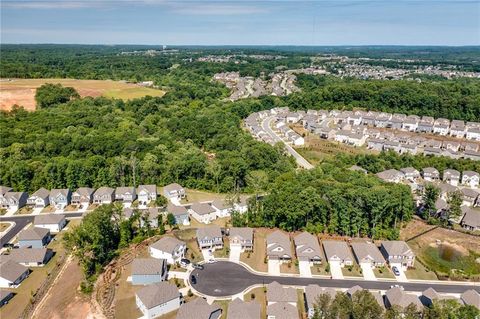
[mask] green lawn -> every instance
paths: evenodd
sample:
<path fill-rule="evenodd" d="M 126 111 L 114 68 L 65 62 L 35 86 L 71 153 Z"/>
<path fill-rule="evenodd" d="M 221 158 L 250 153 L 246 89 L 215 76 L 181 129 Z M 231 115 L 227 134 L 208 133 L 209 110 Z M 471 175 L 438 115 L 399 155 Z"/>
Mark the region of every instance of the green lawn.
<path fill-rule="evenodd" d="M 439 280 L 433 271 L 428 271 L 421 263 L 417 261 L 414 268 L 411 268 L 406 271 L 405 274 L 408 279 L 431 280 Z"/>
<path fill-rule="evenodd" d="M 344 266 L 346 267 L 342 268 L 342 272 L 344 276 L 363 277 L 362 273 L 361 272 L 361 268 L 356 264 L 352 265 L 354 266 Z"/>
<path fill-rule="evenodd" d="M 224 246 L 223 248 L 219 250 L 215 250 L 213 254 L 214 254 L 214 257 L 219 258 L 228 258 L 229 256 L 230 247 L 229 246 L 229 241 L 224 239 Z"/>
<path fill-rule="evenodd" d="M 330 271 L 328 269 L 328 264 L 329 263 L 325 262 L 324 263 L 312 266 L 311 269 L 311 271 L 313 275 L 330 275 Z"/>
<path fill-rule="evenodd" d="M 389 268 L 385 267 L 382 267 L 378 268 L 374 268 L 373 270 L 376 277 L 378 278 L 395 279 L 395 277 L 394 275 Z"/>
<path fill-rule="evenodd" d="M 428 267 L 428 268 L 447 275 L 454 269 L 461 273 L 465 274 L 466 276 L 479 275 L 480 273 L 480 263 L 475 262 L 480 255 L 470 252 L 470 254 L 466 256 L 461 254 L 450 246 L 446 245 L 445 247 L 427 247 L 423 252 L 421 259 Z"/>

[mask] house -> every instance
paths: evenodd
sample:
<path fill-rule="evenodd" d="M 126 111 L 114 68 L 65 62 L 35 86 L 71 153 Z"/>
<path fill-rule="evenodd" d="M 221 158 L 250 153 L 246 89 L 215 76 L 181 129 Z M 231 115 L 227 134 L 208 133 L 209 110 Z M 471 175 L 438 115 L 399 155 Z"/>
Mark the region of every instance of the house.
<path fill-rule="evenodd" d="M 465 229 L 472 231 L 476 231 L 480 230 L 480 210 L 468 208 L 469 209 L 466 209 L 465 213 L 460 223 L 461 226 Z"/>
<path fill-rule="evenodd" d="M 376 176 L 386 182 L 398 183 L 402 181 L 404 178 L 404 177 L 403 173 L 395 169 L 391 169 L 376 174 Z"/>
<path fill-rule="evenodd" d="M 140 211 L 141 216 L 140 221 L 140 226 L 143 227 L 146 220 L 148 222 L 152 228 L 157 228 L 159 224 L 158 223 L 160 218 L 162 214 L 159 209 L 155 207 L 151 207 Z"/>
<path fill-rule="evenodd" d="M 306 307 L 307 315 L 308 318 L 312 318 L 314 316 L 315 310 L 315 306 L 319 297 L 320 296 L 324 294 L 328 294 L 332 300 L 334 299 L 336 295 L 336 291 L 334 289 L 330 288 L 321 288 L 320 286 L 313 284 L 309 284 L 311 285 L 306 286 L 304 296 L 305 294 L 305 303 Z"/>
<path fill-rule="evenodd" d="M 354 242 L 350 245 L 352 246 L 353 253 L 359 265 L 365 264 L 371 266 L 372 268 L 377 267 L 381 267 L 386 265 L 386 262 L 380 251 L 374 243 L 368 242 Z"/>
<path fill-rule="evenodd" d="M 207 227 L 198 228 L 196 232 L 197 240 L 200 249 L 209 249 L 214 250 L 223 248 L 223 240 L 221 228 L 218 226 L 209 226 Z"/>
<path fill-rule="evenodd" d="M 151 201 L 155 201 L 157 197 L 157 189 L 156 185 L 139 185 L 137 189 L 137 191 L 138 201 L 139 205 L 148 205 Z"/>
<path fill-rule="evenodd" d="M 233 210 L 233 205 L 231 205 L 224 200 L 222 200 L 216 199 L 218 200 L 214 200 L 211 204 L 211 206 L 215 209 L 217 217 L 220 218 L 225 217 L 229 217 L 231 213 Z"/>
<path fill-rule="evenodd" d="M 181 258 L 184 258 L 184 254 L 186 249 L 186 243 L 177 239 L 173 237 L 164 237 L 149 246 L 149 252 L 152 257 L 158 259 L 165 259 L 168 264 L 174 264 L 180 261 Z"/>
<path fill-rule="evenodd" d="M 380 250 L 385 258 L 388 262 L 391 267 L 396 266 L 401 269 L 405 270 L 410 267 L 414 267 L 415 255 L 408 245 L 405 241 L 383 241 L 381 245 Z"/>
<path fill-rule="evenodd" d="M 29 195 L 25 192 L 7 192 L 4 196 L 4 205 L 1 207 L 4 208 L 10 209 L 15 211 L 21 208 L 27 204 L 28 196 Z"/>
<path fill-rule="evenodd" d="M 167 263 L 165 259 L 141 258 L 135 258 L 132 263 L 132 268 L 131 279 L 133 285 L 146 285 L 163 281 L 167 278 Z"/>
<path fill-rule="evenodd" d="M 27 200 L 27 205 L 32 207 L 39 208 L 43 208 L 49 205 L 50 201 L 49 200 L 50 191 L 44 188 L 40 188 L 30 196 Z"/>
<path fill-rule="evenodd" d="M 267 294 L 266 294 L 268 306 L 275 303 L 286 303 L 296 307 L 297 305 L 298 298 L 296 289 L 291 287 L 284 287 L 276 281 L 274 281 L 266 286 L 267 290 Z"/>
<path fill-rule="evenodd" d="M 45 228 L 49 230 L 49 231 L 53 233 L 57 233 L 61 231 L 65 226 L 66 224 L 66 220 L 65 215 L 61 214 L 46 214 L 42 215 L 36 215 L 34 218 L 34 226 L 40 228 Z"/>
<path fill-rule="evenodd" d="M 95 192 L 93 196 L 93 200 L 94 204 L 100 205 L 105 204 L 110 204 L 114 202 L 115 198 L 115 189 L 108 187 L 99 187 Z"/>
<path fill-rule="evenodd" d="M 399 170 L 403 173 L 405 179 L 406 179 L 413 182 L 419 178 L 420 178 L 420 172 L 414 168 L 412 167 L 406 167 L 408 168 L 403 168 Z"/>
<path fill-rule="evenodd" d="M 466 129 L 464 121 L 458 120 L 453 120 L 451 121 L 450 130 L 450 136 L 456 137 L 458 138 L 462 138 L 464 137 L 466 132 L 465 131 Z"/>
<path fill-rule="evenodd" d="M 247 212 L 248 210 L 248 198 L 244 197 L 241 197 L 239 200 L 234 203 L 234 210 L 242 214 Z"/>
<path fill-rule="evenodd" d="M 150 319 L 155 318 L 176 310 L 180 308 L 181 300 L 181 296 L 176 286 L 167 282 L 159 282 L 143 287 L 135 293 L 136 304 L 137 306 L 143 314 L 143 318 Z"/>
<path fill-rule="evenodd" d="M 179 206 L 171 204 L 167 204 L 167 213 L 171 213 L 175 218 L 175 221 L 177 225 L 188 225 L 190 224 L 188 210 L 183 206 Z"/>
<path fill-rule="evenodd" d="M 214 303 L 213 302 L 210 306 L 205 299 L 201 298 L 197 298 L 189 302 L 183 304 L 179 309 L 177 314 L 176 319 L 218 319 L 222 316 L 222 311 L 221 307 Z"/>
<path fill-rule="evenodd" d="M 322 259 L 322 255 L 320 245 L 317 237 L 307 232 L 302 232 L 294 237 L 294 241 L 296 252 L 297 257 L 300 262 L 307 262 L 311 265 L 321 263 Z"/>
<path fill-rule="evenodd" d="M 449 184 L 454 186 L 458 186 L 460 179 L 460 172 L 456 170 L 452 169 L 445 169 L 443 173 L 443 181 Z"/>
<path fill-rule="evenodd" d="M 327 240 L 322 242 L 326 258 L 329 263 L 339 264 L 341 267 L 353 265 L 353 256 L 346 242 L 342 241 Z"/>
<path fill-rule="evenodd" d="M 163 188 L 164 196 L 168 199 L 174 199 L 178 201 L 179 201 L 184 198 L 185 198 L 186 194 L 185 189 L 180 185 L 176 183 L 173 183 L 168 185 Z"/>
<path fill-rule="evenodd" d="M 6 193 L 11 192 L 13 189 L 9 187 L 4 186 L 0 186 L 0 207 L 2 208 L 6 208 L 7 203 L 5 197 Z"/>
<path fill-rule="evenodd" d="M 53 251 L 44 247 L 42 248 L 20 248 L 11 250 L 9 256 L 10 259 L 19 264 L 26 267 L 41 267 L 47 264 L 49 260 L 53 257 Z"/>
<path fill-rule="evenodd" d="M 118 201 L 125 203 L 131 203 L 135 201 L 137 197 L 135 187 L 117 187 L 115 190 L 115 200 Z"/>
<path fill-rule="evenodd" d="M 422 176 L 425 181 L 429 181 L 431 182 L 436 181 L 440 179 L 440 175 L 439 171 L 435 168 L 431 167 L 427 167 L 427 168 L 422 169 Z"/>
<path fill-rule="evenodd" d="M 460 192 L 462 193 L 462 198 L 463 200 L 462 205 L 467 206 L 473 206 L 476 202 L 476 201 L 480 194 L 479 192 L 473 189 L 467 188 L 462 188 Z"/>
<path fill-rule="evenodd" d="M 19 233 L 18 238 L 19 247 L 24 247 L 41 248 L 45 246 L 50 242 L 51 238 L 49 229 L 44 228 L 35 227 L 23 230 Z"/>
<path fill-rule="evenodd" d="M 461 294 L 460 300 L 466 305 L 470 305 L 475 307 L 478 309 L 480 309 L 480 294 L 476 291 L 472 289 L 470 289 Z"/>
<path fill-rule="evenodd" d="M 480 178 L 480 174 L 476 172 L 472 171 L 463 171 L 462 176 L 462 184 L 467 185 L 472 188 L 477 188 L 479 185 Z"/>
<path fill-rule="evenodd" d="M 267 306 L 267 319 L 292 319 L 299 318 L 298 311 L 296 307 L 291 305 L 292 304 L 284 303 L 276 303 Z"/>
<path fill-rule="evenodd" d="M 250 301 L 251 302 L 246 302 L 238 298 L 229 303 L 227 314 L 227 319 L 261 319 L 261 307 L 259 303 L 254 300 Z"/>
<path fill-rule="evenodd" d="M 253 229 L 248 227 L 234 227 L 230 228 L 229 235 L 230 245 L 230 249 L 237 247 L 241 252 L 248 251 L 253 251 L 253 242 L 254 240 Z"/>
<path fill-rule="evenodd" d="M 9 259 L 3 260 L 3 258 L 0 262 L 0 288 L 15 288 L 19 286 L 23 280 L 27 278 L 30 272 L 28 268 L 17 263 Z"/>
<path fill-rule="evenodd" d="M 280 230 L 276 230 L 266 236 L 266 240 L 267 248 L 266 246 L 267 253 L 267 257 L 269 260 L 288 261 L 292 260 L 291 244 L 289 236 Z"/>
<path fill-rule="evenodd" d="M 407 131 L 414 132 L 417 130 L 420 119 L 418 116 L 414 115 L 409 115 L 411 116 L 407 116 L 402 125 L 402 129 Z"/>
<path fill-rule="evenodd" d="M 429 307 L 431 307 L 434 301 L 437 300 L 451 299 L 456 300 L 456 298 L 448 296 L 442 295 L 441 295 L 431 287 L 423 291 L 421 297 L 420 295 L 420 300 L 424 306 Z"/>
<path fill-rule="evenodd" d="M 95 191 L 95 189 L 87 187 L 81 187 L 72 193 L 71 200 L 72 205 L 83 206 L 87 207 L 92 203 L 94 198 L 93 198 Z"/>
<path fill-rule="evenodd" d="M 416 295 L 404 292 L 402 288 L 398 287 L 394 287 L 386 291 L 385 296 L 385 303 L 387 307 L 392 307 L 396 306 L 401 309 L 405 309 L 407 307 L 411 304 L 415 305 L 419 311 L 424 308 L 420 300 Z"/>
<path fill-rule="evenodd" d="M 57 209 L 58 209 L 62 210 L 63 209 L 70 204 L 71 200 L 71 191 L 68 189 L 52 189 L 50 192 L 50 198 L 49 196 L 50 204 L 53 206 Z"/>
<path fill-rule="evenodd" d="M 206 203 L 193 203 L 191 206 L 189 211 L 193 218 L 194 218 L 198 221 L 205 224 L 209 224 L 216 219 L 217 216 L 216 211 L 212 206 Z"/>
<path fill-rule="evenodd" d="M 476 127 L 471 127 L 466 130 L 466 134 L 465 138 L 471 140 L 480 141 L 480 128 Z"/>
<path fill-rule="evenodd" d="M 13 292 L 3 289 L 1 289 L 0 292 L 0 308 L 6 304 L 8 304 L 9 300 L 11 300 L 14 296 Z"/>

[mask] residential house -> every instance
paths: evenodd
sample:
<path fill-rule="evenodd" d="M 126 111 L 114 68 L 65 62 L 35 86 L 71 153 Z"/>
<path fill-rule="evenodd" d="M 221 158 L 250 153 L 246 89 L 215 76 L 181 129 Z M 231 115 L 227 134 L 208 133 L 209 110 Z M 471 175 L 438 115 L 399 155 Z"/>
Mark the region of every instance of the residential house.
<path fill-rule="evenodd" d="M 307 232 L 303 232 L 293 237 L 296 251 L 296 254 L 299 262 L 308 262 L 312 267 L 314 263 L 317 264 L 322 262 L 322 255 L 320 245 L 317 237 Z"/>
<path fill-rule="evenodd" d="M 386 265 L 386 262 L 380 251 L 374 243 L 368 242 L 354 242 L 350 245 L 352 246 L 353 253 L 359 265 L 365 264 L 371 266 L 372 268 L 377 267 L 381 267 Z"/>
<path fill-rule="evenodd" d="M 115 200 L 115 189 L 108 187 L 99 187 L 95 192 L 93 196 L 93 200 L 94 204 L 100 205 L 105 204 L 110 204 L 114 202 Z"/>
<path fill-rule="evenodd" d="M 408 168 L 403 168 L 399 170 L 403 173 L 405 179 L 406 179 L 413 182 L 420 178 L 420 172 L 414 168 L 412 167 L 406 167 Z"/>
<path fill-rule="evenodd" d="M 444 136 L 448 135 L 450 128 L 450 120 L 443 118 L 439 118 L 435 120 L 433 129 L 433 133 L 436 134 L 443 136 Z"/>
<path fill-rule="evenodd" d="M 471 140 L 480 141 L 480 128 L 478 127 L 470 127 L 472 128 L 467 128 L 466 133 L 466 134 L 465 138 Z"/>
<path fill-rule="evenodd" d="M 45 228 L 34 227 L 23 230 L 19 233 L 18 238 L 19 247 L 24 247 L 41 248 L 45 246 L 50 242 L 51 238 L 50 231 Z"/>
<path fill-rule="evenodd" d="M 143 314 L 142 318 L 149 319 L 156 318 L 176 310 L 180 308 L 181 300 L 181 295 L 176 286 L 167 282 L 159 282 L 143 287 L 135 293 L 136 304 L 138 308 Z"/>
<path fill-rule="evenodd" d="M 417 130 L 420 119 L 418 116 L 414 115 L 409 115 L 411 116 L 407 116 L 403 123 L 402 128 L 402 129 L 407 131 L 414 132 Z"/>
<path fill-rule="evenodd" d="M 435 168 L 431 167 L 427 167 L 427 168 L 422 169 L 422 175 L 424 180 L 427 181 L 432 182 L 437 181 L 440 179 L 440 175 L 439 171 Z"/>
<path fill-rule="evenodd" d="M 241 197 L 238 201 L 234 202 L 234 210 L 242 214 L 247 212 L 248 210 L 248 198 L 244 197 Z"/>
<path fill-rule="evenodd" d="M 379 173 L 376 174 L 376 176 L 386 182 L 398 183 L 402 181 L 404 179 L 404 175 L 402 172 L 395 169 L 388 169 L 390 170 L 383 171 Z"/>
<path fill-rule="evenodd" d="M 267 285 L 267 292 L 266 296 L 268 305 L 276 303 L 286 303 L 296 307 L 297 305 L 298 298 L 296 289 L 291 287 L 284 287 L 274 280 L 273 282 Z"/>
<path fill-rule="evenodd" d="M 209 224 L 216 219 L 217 216 L 216 211 L 212 206 L 206 203 L 193 203 L 190 208 L 190 215 L 198 221 L 205 224 Z"/>
<path fill-rule="evenodd" d="M 13 191 L 12 187 L 0 186 L 0 207 L 2 208 L 6 208 L 7 206 L 7 202 L 5 197 L 6 193 Z"/>
<path fill-rule="evenodd" d="M 443 181 L 449 184 L 454 186 L 458 186 L 460 179 L 460 172 L 456 170 L 452 169 L 445 169 L 443 173 Z"/>
<path fill-rule="evenodd" d="M 266 236 L 266 244 L 267 258 L 270 260 L 286 261 L 290 261 L 292 258 L 291 244 L 289 236 L 280 230 L 276 230 Z"/>
<path fill-rule="evenodd" d="M 299 318 L 298 311 L 296 307 L 291 305 L 287 303 L 276 303 L 267 306 L 267 319 L 292 319 Z"/>
<path fill-rule="evenodd" d="M 332 301 L 334 299 L 336 295 L 336 291 L 334 289 L 330 288 L 321 288 L 320 286 L 313 284 L 309 284 L 311 285 L 306 286 L 304 295 L 305 297 L 305 301 L 307 316 L 308 318 L 312 318 L 314 316 L 315 310 L 315 306 L 317 302 L 317 300 L 321 295 L 326 294 L 330 295 Z"/>
<path fill-rule="evenodd" d="M 221 307 L 217 304 L 213 303 L 210 306 L 205 299 L 201 298 L 197 298 L 189 302 L 183 304 L 179 309 L 177 314 L 176 319 L 218 319 L 222 316 L 222 311 Z"/>
<path fill-rule="evenodd" d="M 431 307 L 434 301 L 444 300 L 446 299 L 450 299 L 457 300 L 453 297 L 452 297 L 444 295 L 440 295 L 436 290 L 431 287 L 423 291 L 421 297 L 420 295 L 420 300 L 424 306 L 429 307 Z"/>
<path fill-rule="evenodd" d="M 27 278 L 30 272 L 28 268 L 17 263 L 7 258 L 6 260 L 0 260 L 0 288 L 15 288 L 19 286 L 23 280 Z"/>
<path fill-rule="evenodd" d="M 465 137 L 466 129 L 464 121 L 458 120 L 453 120 L 451 121 L 450 130 L 450 136 L 461 138 Z"/>
<path fill-rule="evenodd" d="M 4 195 L 5 205 L 2 207 L 15 211 L 23 207 L 27 204 L 28 196 L 29 195 L 25 192 L 8 192 Z"/>
<path fill-rule="evenodd" d="M 183 206 L 179 206 L 171 204 L 168 204 L 167 209 L 167 213 L 171 213 L 175 218 L 175 221 L 177 225 L 188 225 L 190 224 L 189 220 L 189 216 L 187 208 Z"/>
<path fill-rule="evenodd" d="M 229 233 L 230 249 L 237 247 L 241 252 L 248 251 L 252 251 L 254 246 L 254 240 L 253 229 L 248 227 L 231 227 Z"/>
<path fill-rule="evenodd" d="M 455 141 L 447 140 L 448 141 L 443 141 L 442 146 L 445 150 L 449 151 L 454 152 L 454 153 L 459 151 L 461 145 L 459 142 Z"/>
<path fill-rule="evenodd" d="M 246 302 L 238 298 L 236 298 L 231 302 L 229 304 L 226 318 L 231 319 L 261 319 L 261 305 L 257 301 L 253 300 L 249 302 Z"/>
<path fill-rule="evenodd" d="M 460 224 L 463 228 L 472 231 L 479 231 L 480 229 L 480 210 L 468 208 L 465 212 Z"/>
<path fill-rule="evenodd" d="M 357 285 L 354 286 L 346 290 L 345 292 L 351 299 L 355 293 L 359 291 L 361 291 L 364 289 L 361 286 Z"/>
<path fill-rule="evenodd" d="M 63 209 L 70 204 L 71 200 L 71 193 L 70 189 L 52 189 L 50 192 L 50 198 L 49 196 L 50 204 L 53 206 L 57 209 Z"/>
<path fill-rule="evenodd" d="M 211 206 L 215 209 L 217 217 L 220 218 L 225 217 L 229 217 L 231 213 L 233 210 L 233 205 L 230 204 L 226 201 L 217 199 L 212 202 Z"/>
<path fill-rule="evenodd" d="M 149 221 L 148 222 L 152 228 L 157 228 L 158 226 L 159 216 L 160 218 L 162 214 L 159 209 L 159 208 L 155 207 L 151 207 L 140 211 L 141 216 L 140 221 L 140 226 L 143 227 L 145 221 Z"/>
<path fill-rule="evenodd" d="M 480 178 L 480 174 L 476 172 L 472 171 L 463 171 L 462 178 L 462 184 L 467 185 L 472 188 L 477 188 L 479 185 Z"/>
<path fill-rule="evenodd" d="M 65 226 L 67 222 L 66 221 L 65 215 L 61 214 L 44 214 L 42 215 L 36 215 L 34 218 L 34 226 L 38 228 L 43 228 L 47 229 L 52 233 L 57 233 L 61 231 Z"/>
<path fill-rule="evenodd" d="M 135 187 L 117 187 L 115 191 L 115 200 L 118 201 L 125 203 L 131 203 L 135 201 L 137 197 Z"/>
<path fill-rule="evenodd" d="M 346 242 L 342 241 L 326 240 L 328 241 L 322 241 L 323 246 L 326 258 L 329 263 L 339 264 L 341 267 L 353 265 L 353 256 Z"/>
<path fill-rule="evenodd" d="M 480 309 L 480 294 L 476 291 L 474 289 L 470 289 L 461 294 L 460 298 L 462 302 L 466 305 L 470 305 L 475 307 L 478 309 Z"/>
<path fill-rule="evenodd" d="M 88 207 L 93 201 L 93 197 L 95 192 L 94 188 L 85 187 L 81 187 L 72 193 L 71 200 L 72 205 L 83 206 Z"/>
<path fill-rule="evenodd" d="M 181 258 L 184 258 L 184 254 L 186 249 L 186 243 L 177 239 L 173 237 L 164 237 L 149 246 L 149 252 L 152 257 L 158 259 L 162 259 L 166 260 L 168 264 L 174 264 L 180 261 Z"/>
<path fill-rule="evenodd" d="M 403 289 L 399 287 L 394 287 L 386 291 L 385 296 L 385 303 L 387 307 L 392 307 L 396 306 L 401 309 L 405 309 L 407 307 L 411 304 L 415 305 L 419 311 L 424 308 L 419 298 L 415 294 L 405 293 Z"/>
<path fill-rule="evenodd" d="M 380 250 L 385 258 L 388 262 L 391 267 L 396 266 L 401 269 L 405 270 L 410 267 L 414 266 L 415 259 L 415 255 L 408 245 L 405 241 L 383 241 L 381 245 Z"/>
<path fill-rule="evenodd" d="M 50 191 L 44 188 L 40 188 L 30 196 L 27 200 L 27 205 L 37 208 L 43 208 L 49 205 L 50 201 L 49 200 Z"/>
<path fill-rule="evenodd" d="M 198 228 L 196 232 L 197 240 L 200 249 L 209 249 L 214 250 L 223 248 L 223 240 L 221 228 L 218 226 L 212 226 L 214 225 L 206 227 Z"/>
<path fill-rule="evenodd" d="M 148 205 L 151 201 L 155 201 L 157 197 L 157 189 L 156 185 L 139 185 L 137 189 L 137 191 L 138 201 L 139 205 Z"/>
<path fill-rule="evenodd" d="M 186 194 L 185 190 L 182 186 L 177 183 L 173 183 L 168 185 L 163 188 L 164 196 L 168 199 L 174 199 L 178 201 L 179 201 L 184 198 L 185 198 Z"/>
<path fill-rule="evenodd" d="M 143 258 L 135 258 L 132 263 L 132 268 L 131 279 L 133 285 L 146 285 L 163 281 L 167 278 L 167 263 L 165 259 Z"/>
<path fill-rule="evenodd" d="M 462 201 L 463 199 L 462 205 L 467 206 L 473 206 L 476 202 L 476 201 L 480 194 L 479 192 L 473 189 L 467 188 L 462 188 L 460 192 L 462 193 Z"/>
<path fill-rule="evenodd" d="M 9 256 L 10 259 L 19 264 L 26 267 L 41 267 L 47 264 L 53 256 L 53 250 L 43 247 L 41 248 L 20 248 L 11 250 Z"/>
<path fill-rule="evenodd" d="M 8 304 L 9 300 L 11 300 L 14 296 L 13 292 L 3 289 L 1 289 L 0 292 L 0 308 L 5 305 Z"/>

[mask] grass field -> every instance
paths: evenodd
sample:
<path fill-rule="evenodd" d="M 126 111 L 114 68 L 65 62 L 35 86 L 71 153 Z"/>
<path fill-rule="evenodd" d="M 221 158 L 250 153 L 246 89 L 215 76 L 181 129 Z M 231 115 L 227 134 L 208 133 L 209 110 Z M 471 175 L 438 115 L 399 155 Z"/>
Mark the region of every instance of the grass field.
<path fill-rule="evenodd" d="M 142 87 L 135 84 L 108 80 L 87 80 L 65 79 L 16 79 L 12 80 L 1 80 L 0 85 L 0 110 L 10 110 L 12 106 L 16 104 L 22 106 L 27 110 L 31 111 L 35 110 L 35 102 L 34 97 L 37 88 L 46 83 L 59 83 L 64 86 L 74 87 L 82 97 L 90 96 L 91 97 L 105 96 L 106 97 L 127 100 L 143 97 L 147 95 L 161 97 L 166 93 L 157 89 Z"/>

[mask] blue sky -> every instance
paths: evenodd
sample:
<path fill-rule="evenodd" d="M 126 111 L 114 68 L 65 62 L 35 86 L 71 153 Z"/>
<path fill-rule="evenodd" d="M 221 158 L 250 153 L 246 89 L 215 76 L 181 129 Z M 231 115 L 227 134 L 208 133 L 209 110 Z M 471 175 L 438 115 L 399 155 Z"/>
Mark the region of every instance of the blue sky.
<path fill-rule="evenodd" d="M 366 0 L 304 1 L 217 1 L 121 0 L 117 1 L 87 0 L 72 1 L 52 0 L 1 0 L 1 43 L 77 43 L 100 44 L 239 45 L 243 44 L 258 45 L 480 45 L 480 0 L 409 0 L 384 0 L 370 1 Z"/>

